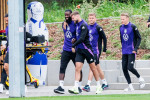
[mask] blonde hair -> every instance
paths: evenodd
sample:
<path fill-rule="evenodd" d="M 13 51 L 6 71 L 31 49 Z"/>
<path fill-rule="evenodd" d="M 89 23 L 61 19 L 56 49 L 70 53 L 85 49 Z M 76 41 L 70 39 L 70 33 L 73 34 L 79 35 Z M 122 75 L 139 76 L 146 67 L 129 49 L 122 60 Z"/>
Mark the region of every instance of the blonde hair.
<path fill-rule="evenodd" d="M 129 18 L 129 14 L 127 13 L 122 13 L 121 16 L 125 16 Z"/>
<path fill-rule="evenodd" d="M 79 15 L 79 12 L 78 11 L 74 11 L 71 15 L 71 16 L 75 15 Z"/>
<path fill-rule="evenodd" d="M 88 16 L 95 16 L 96 18 L 96 14 L 94 13 L 89 13 Z"/>

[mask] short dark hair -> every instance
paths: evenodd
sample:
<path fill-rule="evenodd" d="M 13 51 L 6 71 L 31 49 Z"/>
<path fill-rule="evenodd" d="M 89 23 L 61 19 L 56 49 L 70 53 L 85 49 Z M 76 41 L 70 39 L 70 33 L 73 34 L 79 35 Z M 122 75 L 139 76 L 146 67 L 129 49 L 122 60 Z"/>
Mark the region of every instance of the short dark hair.
<path fill-rule="evenodd" d="M 72 10 L 68 9 L 64 11 L 67 12 L 73 13 L 72 12 Z"/>
<path fill-rule="evenodd" d="M 4 17 L 8 17 L 8 13 L 6 13 Z"/>
<path fill-rule="evenodd" d="M 71 15 L 71 16 L 75 15 L 79 15 L 79 12 L 78 11 L 74 11 Z"/>

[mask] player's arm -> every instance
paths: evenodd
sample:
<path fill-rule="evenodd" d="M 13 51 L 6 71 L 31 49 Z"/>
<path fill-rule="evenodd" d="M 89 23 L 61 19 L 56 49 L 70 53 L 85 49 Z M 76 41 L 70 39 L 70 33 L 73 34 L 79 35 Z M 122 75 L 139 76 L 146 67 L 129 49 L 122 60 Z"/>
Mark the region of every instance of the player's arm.
<path fill-rule="evenodd" d="M 73 45 L 76 41 L 76 28 L 75 30 L 72 34 L 72 43 Z M 77 25 L 73 26 L 76 27 L 76 26 Z"/>
<path fill-rule="evenodd" d="M 150 16 L 147 22 L 147 26 L 149 27 L 150 23 Z"/>
<path fill-rule="evenodd" d="M 72 41 L 71 41 L 73 45 L 76 41 L 76 31 L 73 33 L 71 34 L 73 34 Z"/>
<path fill-rule="evenodd" d="M 120 31 L 121 26 L 119 27 L 120 35 L 121 44 L 122 46 L 122 42 L 121 33 L 121 29 Z"/>
<path fill-rule="evenodd" d="M 68 25 L 66 21 L 65 20 L 62 24 L 62 29 L 63 27 L 66 31 L 66 28 Z"/>
<path fill-rule="evenodd" d="M 82 26 L 81 24 L 81 33 L 80 37 L 72 46 L 73 48 L 84 41 L 86 36 L 88 32 L 88 30 L 87 26 L 83 24 Z"/>
<path fill-rule="evenodd" d="M 138 29 L 135 25 L 132 25 L 134 33 L 135 38 L 137 38 L 137 39 L 136 43 L 137 41 L 135 48 L 134 46 L 134 50 L 133 51 L 137 52 L 138 47 L 139 48 L 141 41 L 141 36 Z"/>
<path fill-rule="evenodd" d="M 102 35 L 103 45 L 103 52 L 106 52 L 107 48 L 107 39 L 105 34 L 102 28 L 102 27 L 99 26 L 98 28 L 98 32 L 101 37 Z"/>

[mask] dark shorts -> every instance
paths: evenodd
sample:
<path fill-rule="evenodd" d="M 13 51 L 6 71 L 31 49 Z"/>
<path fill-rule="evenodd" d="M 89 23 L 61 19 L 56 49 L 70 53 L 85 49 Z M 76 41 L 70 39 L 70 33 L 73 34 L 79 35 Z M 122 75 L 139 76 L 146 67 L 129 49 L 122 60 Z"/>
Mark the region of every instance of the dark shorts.
<path fill-rule="evenodd" d="M 65 71 L 70 60 L 72 60 L 72 61 L 75 65 L 75 58 L 76 54 L 68 51 L 63 50 L 61 58 L 60 71 L 60 73 L 65 73 Z"/>
<path fill-rule="evenodd" d="M 130 68 L 134 67 L 135 60 L 136 56 L 136 54 L 123 54 L 122 57 L 122 66 L 125 68 Z"/>
<path fill-rule="evenodd" d="M 94 56 L 93 52 L 89 49 L 88 50 L 86 49 L 80 49 L 78 48 L 76 52 L 76 55 L 75 62 L 80 62 L 84 63 L 85 58 L 89 64 L 93 63 L 94 61 Z"/>
<path fill-rule="evenodd" d="M 94 59 L 95 65 L 98 65 L 99 63 L 99 59 L 100 55 L 98 54 L 94 54 Z"/>
<path fill-rule="evenodd" d="M 9 53 L 7 51 L 4 61 L 4 63 L 9 63 Z"/>

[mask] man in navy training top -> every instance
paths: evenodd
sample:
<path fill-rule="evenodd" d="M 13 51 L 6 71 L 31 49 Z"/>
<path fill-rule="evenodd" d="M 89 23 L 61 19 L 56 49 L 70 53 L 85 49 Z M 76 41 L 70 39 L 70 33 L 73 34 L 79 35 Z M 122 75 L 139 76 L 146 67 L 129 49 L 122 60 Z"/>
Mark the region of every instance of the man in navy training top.
<path fill-rule="evenodd" d="M 74 44 L 72 46 L 72 52 L 76 52 L 76 56 L 75 60 L 76 64 L 75 77 L 75 86 L 68 90 L 71 93 L 75 94 L 79 94 L 79 89 L 78 91 L 79 83 L 78 85 L 80 78 L 80 72 L 83 66 L 84 62 L 85 58 L 86 59 L 94 75 L 95 79 L 97 83 L 96 94 L 97 94 L 101 93 L 102 89 L 100 85 L 99 76 L 98 72 L 96 68 L 94 60 L 94 56 L 92 48 L 89 40 L 88 25 L 83 19 L 81 19 L 79 12 L 76 11 L 71 14 L 72 19 L 76 24 L 76 40 Z"/>
<path fill-rule="evenodd" d="M 95 64 L 100 77 L 102 81 L 102 88 L 103 90 L 109 87 L 108 86 L 106 79 L 104 78 L 104 74 L 101 68 L 100 69 L 99 59 L 101 54 L 102 46 L 102 39 L 103 41 L 103 53 L 104 55 L 107 49 L 106 46 L 107 48 L 107 39 L 103 30 L 102 27 L 99 26 L 96 22 L 96 14 L 94 13 L 90 13 L 88 17 L 89 24 L 90 24 L 88 28 L 89 30 L 89 34 L 90 40 L 92 47 L 94 55 Z M 86 86 L 82 89 L 85 91 L 89 92 L 90 90 L 90 84 L 92 80 L 93 76 L 93 74 L 91 70 L 90 69 L 89 73 L 87 85 L 84 85 Z"/>
<path fill-rule="evenodd" d="M 126 91 L 132 91 L 134 90 L 133 86 L 131 82 L 130 76 L 128 70 L 134 74 L 139 80 L 140 86 L 140 88 L 144 88 L 145 84 L 145 82 L 143 78 L 142 78 L 134 67 L 135 60 L 136 56 L 137 50 L 138 49 L 141 42 L 141 37 L 137 27 L 133 24 L 130 22 L 129 21 L 129 17 L 128 13 L 122 13 L 121 15 L 121 19 L 122 25 L 120 27 L 120 35 L 122 47 L 122 66 L 123 72 L 129 86 L 127 86 L 129 87 L 123 90 Z"/>
<path fill-rule="evenodd" d="M 75 39 L 76 37 L 76 26 L 72 20 L 70 14 L 71 16 L 72 11 L 70 10 L 66 10 L 65 13 L 65 22 L 63 22 L 62 26 L 64 34 L 64 41 L 63 50 L 61 58 L 61 62 L 59 76 L 59 86 L 56 90 L 55 88 L 54 91 L 55 93 L 64 94 L 65 92 L 63 88 L 64 84 L 65 72 L 68 64 L 71 59 L 75 66 L 75 58 L 76 54 L 72 52 L 72 39 Z M 79 91 L 81 92 L 81 90 L 79 87 Z M 83 78 L 80 78 L 80 82 L 82 79 Z M 81 74 L 82 76 L 82 71 Z"/>

